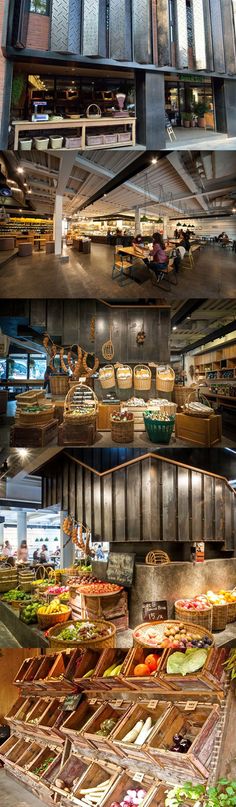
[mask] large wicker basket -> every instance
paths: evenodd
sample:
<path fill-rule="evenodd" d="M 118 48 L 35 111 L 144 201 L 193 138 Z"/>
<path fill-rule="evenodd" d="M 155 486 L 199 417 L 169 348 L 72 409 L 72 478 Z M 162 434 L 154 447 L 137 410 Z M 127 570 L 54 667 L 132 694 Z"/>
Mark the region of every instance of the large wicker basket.
<path fill-rule="evenodd" d="M 42 389 L 37 389 L 39 390 L 27 390 L 29 391 L 23 393 L 19 393 L 16 397 L 17 405 L 19 405 L 19 408 L 26 407 L 30 404 L 34 404 L 41 403 L 45 398 L 46 390 Z"/>
<path fill-rule="evenodd" d="M 128 420 L 115 420 L 112 415 L 110 419 L 111 423 L 111 437 L 114 442 L 123 444 L 124 443 L 129 443 L 133 441 L 134 437 L 134 418 L 132 414 L 132 419 Z"/>
<path fill-rule="evenodd" d="M 181 410 L 181 408 L 185 403 L 188 397 L 189 393 L 193 391 L 194 387 L 193 386 L 189 386 L 179 385 L 175 384 L 177 385 L 174 385 L 174 390 L 173 394 L 174 400 L 177 405 L 178 409 Z"/>
<path fill-rule="evenodd" d="M 128 366 L 130 365 L 123 365 L 119 367 L 118 366 L 116 374 L 117 384 L 120 389 L 128 389 L 132 387 L 133 382 L 132 373 L 132 369 Z"/>
<path fill-rule="evenodd" d="M 159 621 L 154 621 L 150 623 L 142 623 L 136 627 L 133 633 L 133 641 L 135 647 L 139 646 L 140 647 L 153 648 L 153 645 L 144 642 L 136 636 L 136 632 L 140 630 L 145 627 L 151 628 L 155 625 L 161 626 Z M 185 626 L 191 630 L 191 634 L 196 633 L 197 636 L 208 636 L 211 640 L 214 646 L 214 637 L 210 631 L 197 625 L 191 623 L 185 622 Z M 177 620 L 168 620 L 161 623 L 162 626 L 167 627 L 175 627 L 179 624 Z M 181 624 L 184 622 L 181 620 Z M 158 645 L 155 646 L 158 647 Z"/>
<path fill-rule="evenodd" d="M 155 420 L 152 416 L 152 412 L 146 411 L 144 413 L 144 419 L 145 429 L 149 438 L 151 442 L 158 443 L 162 443 L 166 444 L 169 443 L 174 428 L 175 420 L 175 416 L 173 415 L 167 416 L 170 418 L 167 421 L 155 418 Z"/>
<path fill-rule="evenodd" d="M 37 412 L 30 412 L 20 411 L 17 415 L 17 423 L 22 426 L 40 426 L 45 425 L 53 419 L 54 415 L 54 405 L 47 406 L 48 407 Z"/>
<path fill-rule="evenodd" d="M 47 629 L 59 624 L 67 622 L 70 618 L 72 612 L 70 607 L 68 605 L 67 611 L 61 612 L 62 613 L 42 614 L 37 611 L 37 618 L 38 624 L 41 629 Z"/>
<path fill-rule="evenodd" d="M 77 425 L 84 425 L 91 424 L 96 421 L 96 416 L 98 400 L 93 390 L 87 385 L 77 383 L 72 386 L 66 396 L 64 407 L 64 423 L 76 426 Z"/>
<path fill-rule="evenodd" d="M 146 365 L 136 365 L 134 369 L 134 389 L 139 391 L 146 390 L 150 390 L 151 388 L 151 372 L 150 368 Z"/>
<path fill-rule="evenodd" d="M 200 393 L 196 390 L 192 390 L 189 394 L 182 408 L 182 413 L 190 416 L 204 418 L 204 419 L 210 417 L 214 414 L 214 410 L 210 406 L 208 401 L 205 396 Z M 192 404 L 194 404 L 194 408 L 191 407 Z M 204 406 L 204 409 L 201 409 L 201 406 Z"/>
<path fill-rule="evenodd" d="M 228 620 L 228 604 L 226 603 L 224 604 L 214 604 L 213 607 L 213 617 L 212 628 L 213 632 L 217 632 L 224 631 L 226 627 Z"/>
<path fill-rule="evenodd" d="M 156 369 L 156 390 L 166 392 L 171 392 L 174 387 L 175 373 L 173 369 L 168 365 L 164 366 L 159 364 Z"/>
<path fill-rule="evenodd" d="M 65 375 L 60 374 L 56 375 L 57 374 L 50 376 L 49 381 L 51 394 L 54 395 L 60 395 L 64 396 L 67 394 L 69 387 L 69 377 Z"/>
<path fill-rule="evenodd" d="M 175 603 L 175 615 L 176 619 L 193 624 L 198 625 L 212 632 L 213 618 L 213 607 L 209 604 L 205 610 L 198 610 L 194 608 L 190 609 L 185 609 L 179 605 L 179 599 Z"/>
<path fill-rule="evenodd" d="M 99 380 L 102 387 L 102 388 L 107 389 L 111 388 L 115 386 L 115 374 L 113 365 L 107 365 L 99 369 Z"/>
<path fill-rule="evenodd" d="M 106 648 L 114 648 L 116 645 L 116 628 L 114 624 L 108 621 L 100 620 L 91 620 L 97 624 L 107 628 L 107 636 L 98 637 L 82 641 L 69 641 L 65 642 L 57 637 L 61 630 L 61 624 L 49 629 L 47 636 L 49 641 L 50 647 L 60 650 L 71 647 L 91 648 L 97 650 L 102 650 Z M 69 621 L 66 626 L 75 625 L 75 621 Z M 86 620 L 87 624 L 90 620 Z"/>

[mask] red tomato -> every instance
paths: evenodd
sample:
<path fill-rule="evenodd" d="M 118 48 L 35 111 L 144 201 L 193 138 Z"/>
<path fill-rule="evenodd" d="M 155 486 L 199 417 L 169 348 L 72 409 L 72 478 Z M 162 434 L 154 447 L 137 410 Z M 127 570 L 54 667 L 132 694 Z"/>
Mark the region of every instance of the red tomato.
<path fill-rule="evenodd" d="M 159 663 L 159 659 L 158 655 L 153 653 L 154 654 L 149 654 L 145 659 L 145 665 L 146 663 L 149 667 L 151 672 L 155 671 L 157 668 Z"/>
<path fill-rule="evenodd" d="M 150 675 L 151 672 L 149 666 L 146 664 L 139 664 L 135 666 L 134 671 L 134 675 L 138 677 L 141 677 Z"/>

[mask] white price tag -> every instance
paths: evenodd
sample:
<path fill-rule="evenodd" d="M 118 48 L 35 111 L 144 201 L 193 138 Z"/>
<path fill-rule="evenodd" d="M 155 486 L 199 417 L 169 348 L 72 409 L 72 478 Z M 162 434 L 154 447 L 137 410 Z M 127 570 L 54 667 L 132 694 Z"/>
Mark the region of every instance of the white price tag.
<path fill-rule="evenodd" d="M 133 781 L 136 781 L 140 783 L 142 782 L 144 777 L 144 773 L 140 772 L 138 772 L 133 775 Z"/>
<path fill-rule="evenodd" d="M 150 709 L 155 709 L 157 705 L 157 701 L 153 700 L 152 700 L 148 702 L 147 707 Z"/>
<path fill-rule="evenodd" d="M 191 701 L 187 701 L 186 705 L 185 706 L 185 710 L 188 711 L 193 711 L 195 710 L 197 706 L 197 702 Z"/>

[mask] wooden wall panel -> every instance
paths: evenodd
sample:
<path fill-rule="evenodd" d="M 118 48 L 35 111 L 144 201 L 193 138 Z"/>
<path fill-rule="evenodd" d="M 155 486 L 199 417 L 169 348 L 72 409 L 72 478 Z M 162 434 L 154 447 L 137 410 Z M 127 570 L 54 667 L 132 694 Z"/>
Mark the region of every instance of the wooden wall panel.
<path fill-rule="evenodd" d="M 202 541 L 203 537 L 203 526 L 204 504 L 204 493 L 203 478 L 202 474 L 192 471 L 194 472 L 189 472 L 191 476 L 191 497 L 192 501 L 191 504 L 191 529 L 189 533 L 189 537 L 192 542 Z"/>
<path fill-rule="evenodd" d="M 176 540 L 176 466 L 164 462 L 162 468 L 162 497 L 163 519 L 163 540 L 168 541 Z"/>
<path fill-rule="evenodd" d="M 50 304 L 48 305 L 47 316 L 47 329 L 48 333 L 54 337 L 54 338 L 61 335 L 63 328 L 63 300 L 50 300 Z"/>
<path fill-rule="evenodd" d="M 145 480 L 146 486 L 149 491 L 149 498 L 147 499 L 146 522 L 151 515 L 151 521 L 149 531 L 149 535 L 147 529 L 144 533 L 143 539 L 153 541 L 161 541 L 163 537 L 162 524 L 162 486 L 161 482 L 162 468 L 160 464 L 155 462 L 156 461 L 152 459 L 146 462 L 149 462 L 149 474 L 147 473 L 148 469 L 146 468 Z"/>
<path fill-rule="evenodd" d="M 126 526 L 125 522 L 126 504 L 126 476 L 125 469 L 123 468 L 116 472 L 113 476 L 113 533 L 114 537 L 113 540 L 117 542 L 123 542 L 126 537 Z"/>
<path fill-rule="evenodd" d="M 84 482 L 83 484 L 84 471 L 83 467 L 78 464 L 77 465 L 77 483 L 76 487 L 77 493 L 77 517 L 78 521 L 83 523 L 83 515 L 84 517 L 83 508 L 83 488 Z"/>
<path fill-rule="evenodd" d="M 92 527 L 92 472 L 88 469 L 84 469 L 84 505 L 85 519 L 85 523 L 88 527 Z"/>
<path fill-rule="evenodd" d="M 1 683 L 0 692 L 0 722 L 3 722 L 4 716 L 8 713 L 18 697 L 18 691 L 12 682 L 24 660 L 29 657 L 39 656 L 42 650 L 35 648 L 21 648 L 15 647 L 13 648 L 3 648 L 0 652 L 0 679 Z"/>
<path fill-rule="evenodd" d="M 215 539 L 215 520 L 214 497 L 215 493 L 214 486 L 214 478 L 209 476 L 205 475 L 204 480 L 204 541 L 211 541 Z"/>
<path fill-rule="evenodd" d="M 155 513 L 155 505 L 153 510 L 151 504 L 152 496 L 152 486 L 153 488 L 153 499 L 155 503 L 156 479 L 155 469 L 151 470 L 151 463 L 150 459 L 144 459 L 141 464 L 141 496 L 142 518 L 142 537 L 143 541 L 147 541 L 156 540 L 155 535 L 155 530 L 152 531 L 153 517 L 154 519 L 153 513 Z"/>
<path fill-rule="evenodd" d="M 46 328 L 47 326 L 47 316 L 46 312 L 47 308 L 47 300 L 39 300 L 35 299 L 30 301 L 30 306 L 29 325 L 32 327 L 36 326 Z"/>
<path fill-rule="evenodd" d="M 69 463 L 65 460 L 63 467 L 63 491 L 62 506 L 62 510 L 69 511 Z"/>
<path fill-rule="evenodd" d="M 226 548 L 229 549 L 234 548 L 233 524 L 233 514 L 232 499 L 229 488 L 225 486 L 224 498 L 225 500 L 225 540 Z"/>
<path fill-rule="evenodd" d="M 93 497 L 94 519 L 94 537 L 96 541 L 96 535 L 100 541 L 102 534 L 102 513 L 101 490 L 101 478 L 94 474 L 93 485 Z"/>
<path fill-rule="evenodd" d="M 189 489 L 190 473 L 187 469 L 179 467 L 177 475 L 177 483 L 178 487 L 177 492 L 178 521 L 177 540 L 181 542 L 190 540 L 190 532 L 189 511 L 189 500 L 188 493 Z"/>
<path fill-rule="evenodd" d="M 215 481 L 215 536 L 216 540 L 222 540 L 222 536 L 224 537 L 225 524 L 224 507 L 224 490 L 225 486 L 223 481 L 217 478 Z"/>
<path fill-rule="evenodd" d="M 45 477 L 43 477 L 42 482 L 42 508 L 46 508 L 47 506 L 47 478 Z"/>
<path fill-rule="evenodd" d="M 127 467 L 127 537 L 129 541 L 140 541 L 142 537 L 141 528 L 141 482 L 140 463 L 136 463 Z"/>
<path fill-rule="evenodd" d="M 75 463 L 70 463 L 69 476 L 69 492 L 70 510 L 70 514 L 74 516 L 75 518 L 76 512 L 76 467 Z"/>
<path fill-rule="evenodd" d="M 79 333 L 80 324 L 78 306 L 78 300 L 69 299 L 64 301 L 63 308 L 63 319 L 62 342 L 63 345 L 71 345 L 80 341 L 80 331 Z"/>
<path fill-rule="evenodd" d="M 103 478 L 102 483 L 102 532 L 103 540 L 108 541 L 113 541 L 113 530 L 112 507 L 112 473 Z"/>

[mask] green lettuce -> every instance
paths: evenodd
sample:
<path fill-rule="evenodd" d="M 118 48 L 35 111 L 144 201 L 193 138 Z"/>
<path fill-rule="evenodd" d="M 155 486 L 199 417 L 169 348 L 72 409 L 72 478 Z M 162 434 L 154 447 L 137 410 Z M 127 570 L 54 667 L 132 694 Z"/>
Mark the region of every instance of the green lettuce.
<path fill-rule="evenodd" d="M 195 672 L 202 668 L 207 658 L 208 651 L 203 648 L 192 649 L 188 649 L 188 652 L 184 653 L 176 652 L 170 655 L 167 662 L 167 674 L 180 674 L 184 676 L 189 673 Z"/>

